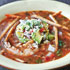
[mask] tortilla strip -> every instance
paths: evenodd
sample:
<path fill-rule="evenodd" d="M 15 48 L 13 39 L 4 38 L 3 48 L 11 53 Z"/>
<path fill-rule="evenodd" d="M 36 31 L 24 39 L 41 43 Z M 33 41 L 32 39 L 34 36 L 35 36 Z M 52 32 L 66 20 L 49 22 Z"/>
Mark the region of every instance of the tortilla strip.
<path fill-rule="evenodd" d="M 56 45 L 55 53 L 58 49 L 58 31 L 57 27 L 54 26 L 55 36 L 55 47 Z"/>
<path fill-rule="evenodd" d="M 53 17 L 62 13 L 62 11 L 60 11 L 58 12 L 53 14 Z"/>
<path fill-rule="evenodd" d="M 51 15 L 49 16 L 55 23 L 59 24 L 58 23 L 55 18 Z M 67 34 L 69 37 L 70 35 L 70 33 L 64 30 L 62 31 Z M 53 15 L 54 15 L 54 14 L 53 13 Z"/>
<path fill-rule="evenodd" d="M 70 36 L 66 35 L 65 34 L 65 38 L 69 40 L 70 40 Z"/>
<path fill-rule="evenodd" d="M 70 40 L 70 33 L 66 31 L 63 30 L 64 36 L 67 37 L 65 38 Z"/>
<path fill-rule="evenodd" d="M 55 36 L 55 44 L 56 48 L 55 53 L 58 49 L 58 30 L 56 26 L 54 26 Z M 51 15 L 49 16 L 52 20 L 52 21 L 56 23 L 57 24 L 58 23 L 55 18 Z"/>
<path fill-rule="evenodd" d="M 7 14 L 4 16 L 11 18 L 17 18 L 20 17 L 13 14 Z"/>
<path fill-rule="evenodd" d="M 70 35 L 70 33 L 66 31 L 63 32 L 68 35 L 69 37 Z"/>
<path fill-rule="evenodd" d="M 19 20 L 19 17 L 17 18 L 11 22 L 1 35 L 0 37 L 0 41 L 2 39 L 4 35 L 5 35 L 12 26 L 13 25 Z"/>
<path fill-rule="evenodd" d="M 31 40 L 29 41 L 25 44 L 22 45 L 24 46 L 28 46 L 28 45 L 33 43 L 35 41 Z"/>
<path fill-rule="evenodd" d="M 12 32 L 15 27 L 19 24 L 19 23 L 20 22 L 16 23 L 12 26 L 7 35 L 5 39 L 5 41 L 7 41 L 9 36 Z"/>
<path fill-rule="evenodd" d="M 69 31 L 69 28 L 65 26 L 58 24 L 56 24 L 53 22 L 40 16 L 34 15 L 31 16 L 37 18 L 38 18 L 48 23 L 49 24 L 53 25 L 54 26 L 62 28 Z"/>
<path fill-rule="evenodd" d="M 58 31 L 56 27 L 54 25 L 55 33 L 55 40 L 56 50 L 54 51 L 57 51 L 58 47 Z M 68 35 L 64 37 L 68 38 L 66 39 L 70 39 L 70 33 L 66 31 L 63 30 L 64 33 Z M 50 18 L 56 23 L 58 23 L 55 18 L 51 15 L 50 14 Z"/>

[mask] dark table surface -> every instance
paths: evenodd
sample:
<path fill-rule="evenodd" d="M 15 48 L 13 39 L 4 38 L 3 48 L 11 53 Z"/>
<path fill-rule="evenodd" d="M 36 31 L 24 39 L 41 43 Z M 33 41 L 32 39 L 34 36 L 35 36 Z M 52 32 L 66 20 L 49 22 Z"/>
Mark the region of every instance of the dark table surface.
<path fill-rule="evenodd" d="M 0 6 L 6 4 L 10 2 L 17 1 L 19 0 L 0 0 Z M 58 69 L 55 69 L 56 70 L 70 70 L 70 64 L 66 66 Z M 66 3 L 70 5 L 70 0 L 57 0 L 55 1 L 60 1 Z M 0 70 L 9 70 L 11 69 L 7 69 L 5 68 L 0 66 Z M 53 69 L 53 70 L 54 70 L 54 69 Z"/>

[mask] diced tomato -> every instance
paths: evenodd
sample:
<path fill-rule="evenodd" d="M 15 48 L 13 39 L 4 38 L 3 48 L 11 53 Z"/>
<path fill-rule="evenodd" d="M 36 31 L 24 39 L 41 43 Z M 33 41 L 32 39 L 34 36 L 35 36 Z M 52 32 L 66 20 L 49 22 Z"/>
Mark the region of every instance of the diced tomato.
<path fill-rule="evenodd" d="M 50 56 L 51 58 L 55 57 L 55 54 L 53 52 Z"/>
<path fill-rule="evenodd" d="M 33 28 L 30 32 L 30 35 L 33 31 Z"/>
<path fill-rule="evenodd" d="M 25 32 L 25 29 L 22 31 Z"/>
<path fill-rule="evenodd" d="M 53 52 L 50 56 L 46 56 L 46 61 L 48 61 L 52 60 L 53 57 L 54 59 L 55 55 Z"/>
<path fill-rule="evenodd" d="M 41 28 L 40 31 L 40 32 L 44 32 L 45 30 L 45 28 Z"/>
<path fill-rule="evenodd" d="M 50 57 L 48 56 L 46 56 L 46 61 L 50 61 Z"/>
<path fill-rule="evenodd" d="M 70 53 L 70 49 L 68 49 L 69 51 Z"/>

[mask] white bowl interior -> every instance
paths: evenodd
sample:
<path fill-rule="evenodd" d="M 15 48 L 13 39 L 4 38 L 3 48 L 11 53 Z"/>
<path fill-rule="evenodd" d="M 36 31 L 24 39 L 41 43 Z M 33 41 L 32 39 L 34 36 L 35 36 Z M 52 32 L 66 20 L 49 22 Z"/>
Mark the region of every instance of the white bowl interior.
<path fill-rule="evenodd" d="M 63 3 L 58 2 L 54 1 L 50 1 L 44 0 L 45 1 L 41 0 L 43 1 L 38 0 L 34 1 L 35 0 L 31 1 L 19 1 L 8 4 L 1 7 L 0 8 L 0 20 L 2 20 L 5 16 L 4 15 L 8 13 L 11 14 L 23 11 L 27 11 L 38 10 L 45 10 L 59 12 L 57 11 L 62 11 L 62 14 L 68 17 L 69 19 L 70 17 L 70 13 L 69 15 L 70 11 L 70 6 Z M 32 70 L 36 70 L 49 69 L 60 67 L 66 65 L 70 63 L 70 53 L 64 57 L 57 60 L 52 61 L 47 63 L 37 64 L 25 64 L 14 61 L 5 57 L 1 55 L 0 56 L 0 64 L 11 68 L 18 69 L 23 69 L 21 70 L 25 69 L 28 70 L 28 69 Z"/>

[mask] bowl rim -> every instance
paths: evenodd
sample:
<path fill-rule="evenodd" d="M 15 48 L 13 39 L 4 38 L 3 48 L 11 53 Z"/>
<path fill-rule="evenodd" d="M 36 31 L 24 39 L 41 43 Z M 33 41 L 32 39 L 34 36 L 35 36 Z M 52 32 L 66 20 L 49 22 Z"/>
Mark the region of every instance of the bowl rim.
<path fill-rule="evenodd" d="M 0 7 L 0 9 L 7 7 L 7 6 L 11 5 L 11 6 L 16 3 L 15 3 L 24 2 L 25 0 L 24 1 L 15 1 L 16 2 L 8 3 L 8 4 L 6 4 Z M 9 67 L 0 64 L 2 66 L 7 68 L 9 68 Z M 26 2 L 29 2 L 33 0 L 30 0 L 28 1 L 26 0 Z M 57 1 L 53 1 L 53 2 L 57 2 Z M 67 4 L 64 3 L 63 4 L 67 5 Z M 14 68 L 10 68 L 10 69 L 14 69 Z M 61 3 L 61 2 L 58 2 L 58 3 Z M 68 55 L 69 53 L 67 54 Z M 40 1 L 40 0 L 39 0 Z M 68 5 L 69 6 L 69 5 Z M 52 62 L 52 61 L 51 62 Z M 39 65 L 39 64 L 38 64 Z M 67 65 L 67 64 L 66 65 Z"/>

